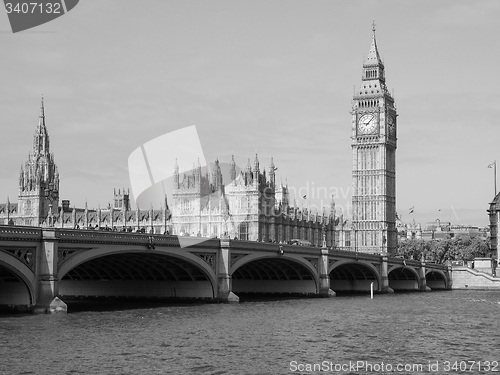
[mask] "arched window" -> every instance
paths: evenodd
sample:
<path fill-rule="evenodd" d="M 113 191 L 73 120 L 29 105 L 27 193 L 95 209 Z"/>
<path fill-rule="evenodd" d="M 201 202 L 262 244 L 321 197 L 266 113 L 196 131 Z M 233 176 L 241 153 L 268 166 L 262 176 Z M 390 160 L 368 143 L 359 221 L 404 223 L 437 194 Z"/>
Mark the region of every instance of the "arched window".
<path fill-rule="evenodd" d="M 241 222 L 239 226 L 239 236 L 238 236 L 240 240 L 248 240 L 248 223 L 246 222 Z"/>

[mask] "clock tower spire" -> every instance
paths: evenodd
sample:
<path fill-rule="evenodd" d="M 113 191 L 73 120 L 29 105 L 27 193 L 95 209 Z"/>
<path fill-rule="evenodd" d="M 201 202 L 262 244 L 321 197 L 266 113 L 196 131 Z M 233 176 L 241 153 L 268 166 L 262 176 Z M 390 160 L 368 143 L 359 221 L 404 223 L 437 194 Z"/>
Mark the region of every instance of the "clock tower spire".
<path fill-rule="evenodd" d="M 393 254 L 396 250 L 397 240 L 395 224 L 396 211 L 395 180 L 396 124 L 396 108 L 393 98 L 387 90 L 385 76 L 385 68 L 377 47 L 375 32 L 375 23 L 372 24 L 373 35 L 369 52 L 364 62 L 361 84 L 353 96 L 352 119 L 352 124 L 353 180 L 353 193 L 352 197 L 354 246 L 359 252 L 386 254 Z"/>

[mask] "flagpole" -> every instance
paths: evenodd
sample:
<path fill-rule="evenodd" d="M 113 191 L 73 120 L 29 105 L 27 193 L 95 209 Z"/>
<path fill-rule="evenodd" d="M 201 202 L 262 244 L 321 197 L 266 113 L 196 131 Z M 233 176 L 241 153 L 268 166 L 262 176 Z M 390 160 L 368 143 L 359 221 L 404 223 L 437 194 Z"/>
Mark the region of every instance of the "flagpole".
<path fill-rule="evenodd" d="M 494 185 L 495 195 L 494 194 L 495 198 L 497 194 L 497 176 L 496 178 L 497 172 L 497 166 L 496 159 L 492 164 L 488 165 L 488 168 L 493 168 L 494 170 Z"/>

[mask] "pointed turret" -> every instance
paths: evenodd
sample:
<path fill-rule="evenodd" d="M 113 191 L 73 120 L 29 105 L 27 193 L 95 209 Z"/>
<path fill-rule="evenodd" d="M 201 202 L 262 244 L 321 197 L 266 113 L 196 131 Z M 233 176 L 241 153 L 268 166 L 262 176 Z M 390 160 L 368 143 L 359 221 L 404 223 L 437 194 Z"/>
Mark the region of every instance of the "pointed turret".
<path fill-rule="evenodd" d="M 45 123 L 45 116 L 43 96 L 42 96 L 40 109 L 39 120 L 36 132 L 34 138 L 33 151 L 33 155 L 36 157 L 41 155 L 48 156 L 49 152 L 49 138 Z"/>
<path fill-rule="evenodd" d="M 269 177 L 271 186 L 275 186 L 275 172 L 277 168 L 275 166 L 273 161 L 273 157 L 271 157 L 271 161 L 269 169 Z"/>
<path fill-rule="evenodd" d="M 19 178 L 19 190 L 21 191 L 25 189 L 24 172 L 23 166 L 21 165 L 20 173 Z"/>
<path fill-rule="evenodd" d="M 383 63 L 377 48 L 375 31 L 376 31 L 375 27 L 375 23 L 373 21 L 372 28 L 373 34 L 371 43 L 370 50 L 365 60 L 364 65 L 365 66 L 382 66 L 383 68 Z"/>
<path fill-rule="evenodd" d="M 359 91 L 359 95 L 378 96 L 382 93 L 388 93 L 385 83 L 385 70 L 384 65 L 379 53 L 376 41 L 375 28 L 375 24 L 374 22 L 372 28 L 373 34 L 370 49 L 363 65 L 363 69 L 362 84 Z"/>
<path fill-rule="evenodd" d="M 233 182 L 236 178 L 236 166 L 234 158 L 234 155 L 232 155 L 232 158 L 230 164 L 230 177 Z"/>
<path fill-rule="evenodd" d="M 255 156 L 253 170 L 253 180 L 254 186 L 258 186 L 260 181 L 259 181 L 260 179 L 259 174 L 260 176 L 259 162 L 257 154 Z"/>
<path fill-rule="evenodd" d="M 175 189 L 179 189 L 179 168 L 177 158 L 175 160 L 173 184 L 173 188 Z"/>
<path fill-rule="evenodd" d="M 254 161 L 254 166 L 253 171 L 258 173 L 259 171 L 259 163 L 258 156 L 256 153 Z"/>
<path fill-rule="evenodd" d="M 212 184 L 214 189 L 214 191 L 216 191 L 222 188 L 223 182 L 222 174 L 220 166 L 219 161 L 220 160 L 216 159 L 214 167 L 213 178 Z"/>
<path fill-rule="evenodd" d="M 199 157 L 198 157 L 196 165 L 195 182 L 195 187 L 198 188 L 199 188 L 201 184 L 202 170 L 200 161 Z"/>
<path fill-rule="evenodd" d="M 245 182 L 247 185 L 251 183 L 252 182 L 252 178 L 251 165 L 250 158 L 248 158 L 247 163 L 247 164 L 245 172 Z"/>

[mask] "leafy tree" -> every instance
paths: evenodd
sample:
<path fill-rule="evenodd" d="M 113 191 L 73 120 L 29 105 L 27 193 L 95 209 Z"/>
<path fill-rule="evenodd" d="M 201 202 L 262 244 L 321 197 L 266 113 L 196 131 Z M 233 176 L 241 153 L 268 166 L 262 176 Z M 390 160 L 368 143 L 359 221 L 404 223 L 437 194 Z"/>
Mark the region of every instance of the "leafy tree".
<path fill-rule="evenodd" d="M 402 256 L 406 259 L 414 259 L 419 260 L 424 259 L 430 262 L 443 263 L 449 260 L 464 260 L 468 261 L 478 257 L 484 257 L 488 255 L 489 249 L 487 239 L 480 237 L 461 236 L 440 240 L 425 241 L 421 239 L 409 239 L 398 242 L 397 256 Z"/>
<path fill-rule="evenodd" d="M 413 259 L 420 260 L 423 250 L 424 252 L 425 241 L 420 239 L 410 239 L 404 240 L 398 243 L 397 255 L 402 257 L 406 259 Z"/>

